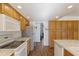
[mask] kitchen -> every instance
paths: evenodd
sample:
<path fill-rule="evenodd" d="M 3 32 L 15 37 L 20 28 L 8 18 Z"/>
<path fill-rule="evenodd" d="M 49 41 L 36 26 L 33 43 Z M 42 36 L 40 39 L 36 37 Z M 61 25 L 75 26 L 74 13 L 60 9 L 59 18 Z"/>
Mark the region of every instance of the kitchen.
<path fill-rule="evenodd" d="M 19 55 L 24 56 L 26 56 L 30 53 L 28 52 L 32 50 L 31 38 L 29 37 L 23 37 L 22 39 L 21 31 L 23 31 L 26 27 L 27 25 L 28 27 L 29 23 L 26 18 L 23 17 L 25 16 L 23 16 L 15 10 L 12 6 L 7 3 L 0 3 L 0 22 L 1 20 L 0 25 L 0 52 L 1 50 L 0 55 L 3 56 L 11 56 L 9 55 L 14 56 L 21 56 Z"/>
<path fill-rule="evenodd" d="M 75 3 L 68 3 L 70 4 L 66 3 L 36 3 L 38 4 L 34 3 L 0 3 L 0 55 L 3 56 L 79 56 L 78 50 L 79 46 L 79 41 L 78 43 L 79 35 L 79 7 L 78 9 L 79 4 L 78 3 L 74 4 Z M 53 7 L 54 6 L 56 7 Z"/>

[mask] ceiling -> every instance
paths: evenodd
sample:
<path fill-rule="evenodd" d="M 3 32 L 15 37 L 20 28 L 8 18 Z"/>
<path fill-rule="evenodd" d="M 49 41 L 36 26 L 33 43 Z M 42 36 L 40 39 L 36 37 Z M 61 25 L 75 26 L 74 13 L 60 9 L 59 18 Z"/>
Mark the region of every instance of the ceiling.
<path fill-rule="evenodd" d="M 50 19 L 55 17 L 58 16 L 59 18 L 72 13 L 76 11 L 78 7 L 79 4 L 71 3 L 10 3 L 13 7 L 23 15 L 30 20 L 50 20 Z M 70 9 L 66 8 L 70 5 L 74 6 Z M 19 4 L 22 8 L 23 9 L 18 9 L 17 7 Z"/>

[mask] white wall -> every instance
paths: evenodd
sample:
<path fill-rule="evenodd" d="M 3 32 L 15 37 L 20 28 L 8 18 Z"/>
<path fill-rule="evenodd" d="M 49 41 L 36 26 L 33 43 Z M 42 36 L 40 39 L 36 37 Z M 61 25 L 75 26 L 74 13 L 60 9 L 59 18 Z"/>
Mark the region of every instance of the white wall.
<path fill-rule="evenodd" d="M 20 24 L 19 21 L 16 21 L 16 20 L 14 21 L 14 19 L 8 16 L 5 15 L 3 14 L 0 14 L 0 38 L 2 38 L 2 37 L 16 38 L 16 37 L 21 37 Z M 12 23 L 13 21 L 14 23 Z M 15 25 L 14 27 L 13 25 Z M 9 25 L 9 26 L 6 26 Z M 7 21 L 8 21 L 8 22 Z M 11 23 L 12 23 L 12 24 Z M 13 29 L 14 28 L 14 29 Z M 8 29 L 8 30 L 7 30 Z"/>
<path fill-rule="evenodd" d="M 17 20 L 16 20 L 13 18 L 3 14 L 0 14 L 0 31 L 20 31 L 20 22 Z"/>
<path fill-rule="evenodd" d="M 4 29 L 4 23 L 5 25 L 4 20 L 4 15 L 2 14 L 0 14 L 0 31 L 3 31 Z"/>

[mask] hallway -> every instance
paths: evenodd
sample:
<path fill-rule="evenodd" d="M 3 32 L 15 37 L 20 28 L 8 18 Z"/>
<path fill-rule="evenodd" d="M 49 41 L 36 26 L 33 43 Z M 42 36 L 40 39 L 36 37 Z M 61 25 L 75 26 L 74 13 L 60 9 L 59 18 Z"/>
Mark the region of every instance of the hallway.
<path fill-rule="evenodd" d="M 35 47 L 34 51 L 33 51 L 28 55 L 31 56 L 53 56 L 54 54 L 53 50 L 55 49 L 51 48 L 48 48 L 50 47 L 44 46 L 43 47 L 42 42 L 37 42 Z"/>

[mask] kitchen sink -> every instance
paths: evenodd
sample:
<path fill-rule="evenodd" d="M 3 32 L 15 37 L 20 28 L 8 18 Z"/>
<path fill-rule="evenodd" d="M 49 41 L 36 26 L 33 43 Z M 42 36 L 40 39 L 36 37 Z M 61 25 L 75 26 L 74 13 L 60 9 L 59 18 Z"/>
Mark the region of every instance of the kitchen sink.
<path fill-rule="evenodd" d="M 24 41 L 14 41 L 10 43 L 3 46 L 0 46 L 0 49 L 12 49 L 16 48 L 21 45 Z"/>

